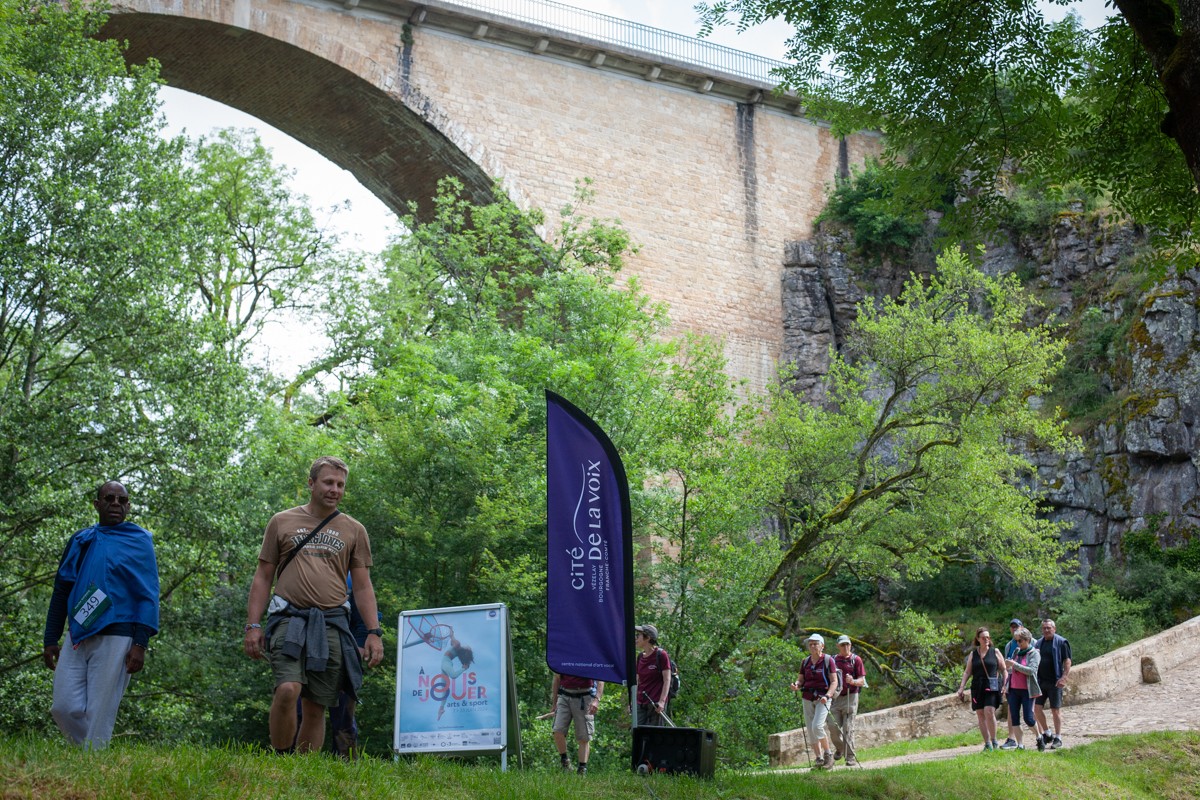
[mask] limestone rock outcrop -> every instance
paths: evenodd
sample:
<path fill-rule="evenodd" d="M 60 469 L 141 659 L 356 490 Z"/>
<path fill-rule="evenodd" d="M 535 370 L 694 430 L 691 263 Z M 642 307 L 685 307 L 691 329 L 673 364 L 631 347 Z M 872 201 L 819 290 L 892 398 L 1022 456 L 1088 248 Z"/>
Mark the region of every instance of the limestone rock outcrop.
<path fill-rule="evenodd" d="M 1068 523 L 1063 536 L 1078 543 L 1082 575 L 1103 557 L 1119 557 L 1123 533 L 1150 528 L 1166 543 L 1200 524 L 1200 464 L 1195 447 L 1200 434 L 1200 274 L 1190 273 L 1159 280 L 1134 265 L 1147 240 L 1143 230 L 1077 211 L 1060 214 L 1046 236 L 999 236 L 988 246 L 982 267 L 991 274 L 1017 273 L 1044 305 L 1041 315 L 1052 314 L 1079 348 L 1093 348 L 1090 362 L 1082 368 L 1098 400 L 1085 412 L 1069 408 L 1070 425 L 1083 442 L 1080 450 L 1066 455 L 1033 453 L 1037 484 L 1051 505 L 1051 517 Z M 821 402 L 820 380 L 828 370 L 830 350 L 840 350 L 858 303 L 866 297 L 895 294 L 910 272 L 925 272 L 931 260 L 927 252 L 903 263 L 897 260 L 868 264 L 856 257 L 844 233 L 822 229 L 809 241 L 793 243 L 786 252 L 783 292 L 786 360 L 794 365 L 798 391 L 814 402 Z"/>

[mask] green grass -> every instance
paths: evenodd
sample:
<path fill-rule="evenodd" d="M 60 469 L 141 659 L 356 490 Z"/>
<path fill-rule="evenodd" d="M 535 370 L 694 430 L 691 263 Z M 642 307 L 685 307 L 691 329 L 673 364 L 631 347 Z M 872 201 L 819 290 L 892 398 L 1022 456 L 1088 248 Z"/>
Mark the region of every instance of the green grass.
<path fill-rule="evenodd" d="M 982 739 L 976 730 L 967 733 L 932 736 L 918 739 L 899 741 L 861 750 L 857 753 L 859 760 L 865 762 L 930 751 L 977 745 L 982 748 Z"/>
<path fill-rule="evenodd" d="M 718 771 L 713 780 L 660 776 L 645 778 L 615 768 L 583 778 L 553 772 L 499 771 L 497 762 L 472 766 L 427 757 L 395 762 L 368 759 L 351 765 L 321 755 L 277 757 L 244 747 L 214 748 L 121 744 L 101 753 L 82 752 L 55 741 L 0 738 L 0 798 L 40 800 L 218 798 L 425 798 L 504 800 L 644 798 L 648 800 L 690 800 L 709 797 L 733 800 L 791 800 L 795 798 L 870 798 L 874 800 L 914 800 L 924 798 L 983 800 L 1146 798 L 1176 800 L 1200 796 L 1200 732 L 1125 736 L 1050 753 L 971 753 L 955 759 L 869 770 L 838 770 L 820 774 Z"/>

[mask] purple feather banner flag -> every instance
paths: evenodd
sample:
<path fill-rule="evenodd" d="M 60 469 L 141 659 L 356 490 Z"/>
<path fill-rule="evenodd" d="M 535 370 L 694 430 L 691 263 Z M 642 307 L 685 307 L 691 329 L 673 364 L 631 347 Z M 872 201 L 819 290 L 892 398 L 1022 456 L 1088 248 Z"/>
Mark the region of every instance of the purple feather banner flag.
<path fill-rule="evenodd" d="M 632 531 L 628 485 L 622 461 L 610 439 L 593 420 L 565 399 L 547 390 L 547 612 L 546 661 L 554 672 L 627 685 L 632 675 L 633 586 L 632 581 Z"/>

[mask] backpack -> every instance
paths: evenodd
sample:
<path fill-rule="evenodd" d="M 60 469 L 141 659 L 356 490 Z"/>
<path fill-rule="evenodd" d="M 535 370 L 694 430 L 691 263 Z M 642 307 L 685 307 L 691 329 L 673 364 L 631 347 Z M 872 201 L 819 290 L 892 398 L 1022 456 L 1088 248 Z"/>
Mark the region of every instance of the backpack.
<path fill-rule="evenodd" d="M 668 658 L 671 673 L 668 694 L 668 699 L 674 699 L 678 694 L 681 685 L 680 676 L 676 662 Z M 667 657 L 664 651 L 659 647 L 659 660 L 658 660 L 660 671 L 662 670 L 662 659 Z"/>

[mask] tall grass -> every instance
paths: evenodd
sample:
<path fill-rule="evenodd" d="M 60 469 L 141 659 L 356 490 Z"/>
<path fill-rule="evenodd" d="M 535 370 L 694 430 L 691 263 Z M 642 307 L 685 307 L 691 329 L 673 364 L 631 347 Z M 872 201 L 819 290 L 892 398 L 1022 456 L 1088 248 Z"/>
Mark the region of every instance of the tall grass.
<path fill-rule="evenodd" d="M 371 758 L 350 764 L 322 755 L 277 757 L 244 747 L 213 748 L 118 744 L 103 752 L 84 752 L 54 741 L 0 737 L 0 796 L 5 800 L 143 799 L 306 798 L 437 798 L 505 800 L 644 798 L 648 800 L 830 798 L 906 800 L 916 798 L 1032 800 L 1036 798 L 1194 798 L 1200 795 L 1200 732 L 1130 735 L 1055 752 L 973 753 L 954 759 L 877 769 L 840 769 L 827 773 L 718 771 L 713 780 L 667 776 L 641 777 L 617 768 L 585 776 L 514 770 L 501 773 L 495 760 L 470 765 L 432 757 L 408 758 L 395 762 Z"/>

